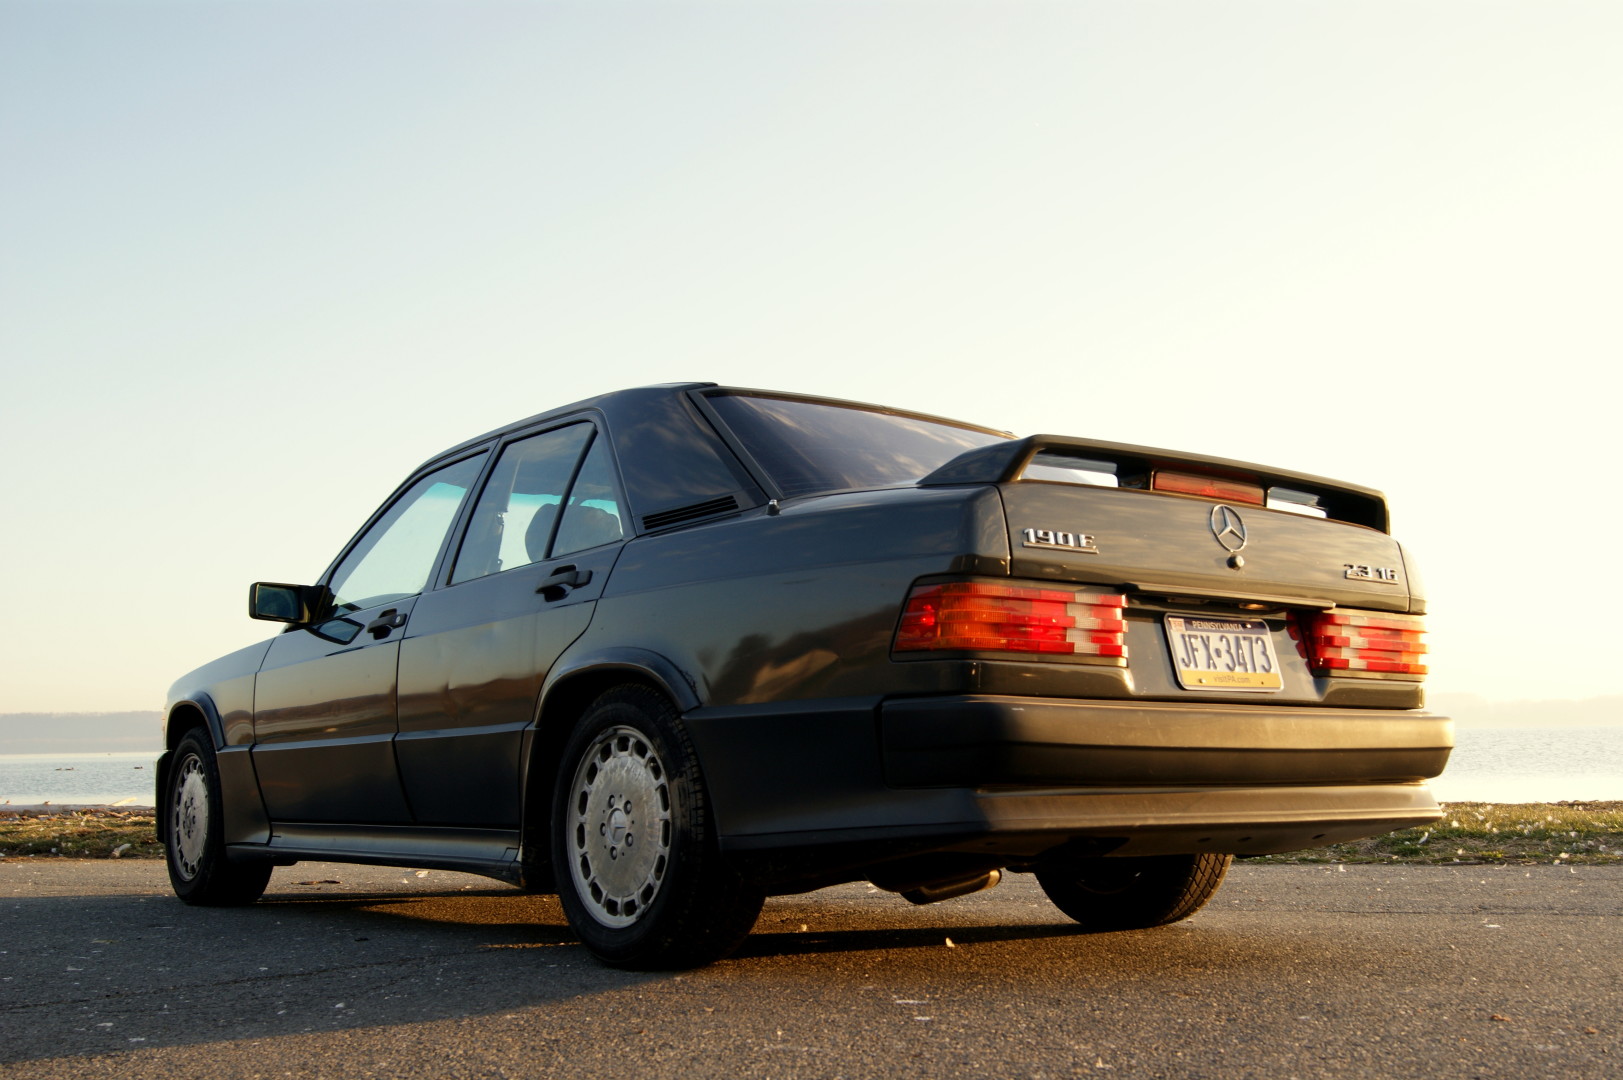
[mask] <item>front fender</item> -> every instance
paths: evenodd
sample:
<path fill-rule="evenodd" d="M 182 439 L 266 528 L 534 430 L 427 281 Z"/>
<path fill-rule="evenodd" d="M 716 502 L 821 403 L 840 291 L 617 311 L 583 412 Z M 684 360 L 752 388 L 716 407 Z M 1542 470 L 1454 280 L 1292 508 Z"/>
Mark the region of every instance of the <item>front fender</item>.
<path fill-rule="evenodd" d="M 178 737 L 171 729 L 179 710 L 189 706 L 204 715 L 217 749 L 232 746 L 247 746 L 253 742 L 254 683 L 271 642 L 271 638 L 214 660 L 177 680 L 170 689 L 165 714 L 165 745 L 171 748 Z"/>
<path fill-rule="evenodd" d="M 206 729 L 215 754 L 222 790 L 225 839 L 227 844 L 268 843 L 269 823 L 252 762 L 254 686 L 258 671 L 272 641 L 268 640 L 216 659 L 181 678 L 171 687 L 164 715 L 164 755 L 158 770 L 155 801 L 160 809 L 160 837 L 167 833 L 162 821 L 166 781 L 172 765 L 172 752 L 186 730 L 200 726 Z"/>

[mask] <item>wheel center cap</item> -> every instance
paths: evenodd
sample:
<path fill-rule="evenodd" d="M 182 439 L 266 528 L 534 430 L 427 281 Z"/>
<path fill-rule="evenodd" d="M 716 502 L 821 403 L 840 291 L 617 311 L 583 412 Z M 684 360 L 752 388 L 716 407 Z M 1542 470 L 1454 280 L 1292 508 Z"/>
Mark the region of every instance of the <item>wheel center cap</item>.
<path fill-rule="evenodd" d="M 628 829 L 628 819 L 624 810 L 619 807 L 614 807 L 608 816 L 609 836 L 610 842 L 615 845 L 621 844 Z"/>

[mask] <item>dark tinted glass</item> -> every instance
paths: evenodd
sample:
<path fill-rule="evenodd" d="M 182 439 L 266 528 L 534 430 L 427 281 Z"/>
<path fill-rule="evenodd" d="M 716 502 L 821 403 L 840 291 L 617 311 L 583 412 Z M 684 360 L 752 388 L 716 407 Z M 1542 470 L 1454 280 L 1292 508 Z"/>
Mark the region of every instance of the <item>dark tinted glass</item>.
<path fill-rule="evenodd" d="M 559 556 L 613 542 L 622 538 L 624 531 L 621 515 L 621 502 L 607 440 L 601 436 L 595 439 L 570 493 L 569 503 L 563 515 L 554 544 L 553 555 Z"/>
<path fill-rule="evenodd" d="M 852 407 L 795 400 L 727 394 L 708 399 L 727 425 L 788 497 L 832 491 L 898 486 L 915 482 L 963 452 L 1001 440 L 1001 436 L 946 423 Z"/>
<path fill-rule="evenodd" d="M 564 493 L 592 430 L 589 424 L 574 424 L 512 443 L 504 448 L 478 500 L 451 579 L 454 583 L 524 566 L 544 559 Z"/>

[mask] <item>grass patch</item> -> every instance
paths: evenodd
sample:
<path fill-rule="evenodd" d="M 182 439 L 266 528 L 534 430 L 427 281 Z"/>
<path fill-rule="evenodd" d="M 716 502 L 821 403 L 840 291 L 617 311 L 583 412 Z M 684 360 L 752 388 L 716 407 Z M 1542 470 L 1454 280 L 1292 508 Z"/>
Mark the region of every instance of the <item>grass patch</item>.
<path fill-rule="evenodd" d="M 1490 864 L 1522 864 L 1545 863 L 1591 865 L 1623 863 L 1623 801 L 1572 802 L 1504 804 L 1469 802 L 1444 804 L 1445 816 L 1434 825 L 1311 850 L 1261 857 L 1255 862 L 1295 864 L 1323 863 Z"/>
<path fill-rule="evenodd" d="M 1431 827 L 1404 830 L 1340 845 L 1251 859 L 1252 864 L 1375 863 L 1425 865 L 1469 863 L 1592 865 L 1623 863 L 1623 801 L 1504 804 L 1470 802 L 1444 804 L 1445 816 Z M 99 808 L 58 812 L 0 811 L 0 859 L 37 858 L 162 858 L 163 850 L 156 842 L 153 812 Z"/>
<path fill-rule="evenodd" d="M 149 810 L 126 811 L 113 808 L 97 808 L 61 812 L 19 811 L 0 811 L 0 859 L 37 858 L 162 858 L 163 850 L 156 840 L 154 813 Z"/>

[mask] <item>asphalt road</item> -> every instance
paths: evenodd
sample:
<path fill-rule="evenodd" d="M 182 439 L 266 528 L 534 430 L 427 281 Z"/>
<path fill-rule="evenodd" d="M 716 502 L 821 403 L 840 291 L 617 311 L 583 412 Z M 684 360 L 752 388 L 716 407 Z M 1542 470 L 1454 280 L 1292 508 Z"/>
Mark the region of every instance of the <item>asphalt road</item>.
<path fill-rule="evenodd" d="M 920 909 L 861 884 L 771 901 L 739 956 L 695 973 L 647 975 L 605 970 L 573 942 L 555 899 L 530 897 L 463 875 L 310 864 L 276 871 L 267 899 L 247 910 L 188 909 L 170 896 L 159 862 L 28 860 L 0 863 L 0 1077 L 728 1077 L 1261 1077 L 1616 1078 L 1623 1075 L 1623 867 L 1237 867 L 1208 909 L 1178 926 L 1123 934 L 1079 934 L 1023 875 L 989 892 Z"/>

